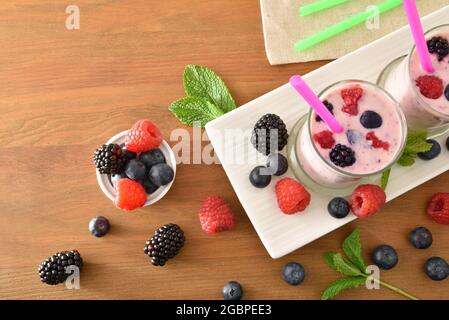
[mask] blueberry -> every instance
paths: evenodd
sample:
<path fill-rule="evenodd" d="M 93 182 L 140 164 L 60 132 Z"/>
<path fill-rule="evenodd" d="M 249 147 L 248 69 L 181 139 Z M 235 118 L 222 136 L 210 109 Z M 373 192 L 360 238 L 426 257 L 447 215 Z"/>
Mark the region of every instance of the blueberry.
<path fill-rule="evenodd" d="M 323 102 L 323 103 L 332 115 L 333 115 L 333 109 L 334 109 L 333 105 L 326 100 L 324 101 Z M 316 115 L 315 119 L 317 122 L 321 122 L 322 120 L 320 116 Z"/>
<path fill-rule="evenodd" d="M 134 159 L 138 158 L 137 157 L 137 154 L 133 152 L 129 151 L 125 148 L 123 148 L 123 154 L 127 161 Z"/>
<path fill-rule="evenodd" d="M 414 229 L 413 229 L 410 234 L 409 236 L 409 240 L 414 247 L 418 249 L 424 249 L 428 248 L 432 245 L 433 241 L 432 233 L 426 228 L 424 227 L 418 227 Z"/>
<path fill-rule="evenodd" d="M 229 281 L 231 282 L 226 283 L 224 287 L 222 289 L 222 293 L 224 300 L 241 300 L 243 296 L 243 290 L 241 286 L 238 282 L 234 281 Z"/>
<path fill-rule="evenodd" d="M 160 149 L 154 149 L 149 151 L 148 151 L 140 155 L 140 161 L 142 161 L 149 170 L 153 165 L 155 165 L 161 163 L 166 163 L 165 157 L 161 151 Z"/>
<path fill-rule="evenodd" d="M 448 84 L 445 89 L 444 94 L 447 100 L 449 101 L 449 84 Z"/>
<path fill-rule="evenodd" d="M 364 112 L 363 113 L 360 118 L 360 122 L 363 126 L 365 128 L 369 129 L 373 129 L 381 127 L 383 122 L 382 117 L 377 113 L 369 110 Z"/>
<path fill-rule="evenodd" d="M 443 259 L 439 257 L 432 257 L 426 261 L 425 266 L 424 264 L 426 274 L 430 277 L 429 278 L 435 281 L 440 281 L 446 279 L 449 275 L 449 266 L 447 262 Z"/>
<path fill-rule="evenodd" d="M 283 266 L 282 277 L 288 284 L 293 285 L 297 285 L 301 284 L 304 280 L 305 276 L 305 271 L 302 265 L 294 262 L 289 262 L 284 267 Z"/>
<path fill-rule="evenodd" d="M 111 175 L 110 179 L 113 186 L 115 187 L 116 182 L 121 179 L 126 178 L 128 177 L 126 175 L 123 171 L 122 173 L 118 173 L 113 175 Z"/>
<path fill-rule="evenodd" d="M 372 252 L 372 257 L 374 264 L 378 266 L 379 268 L 388 270 L 393 268 L 393 267 L 397 265 L 398 261 L 398 257 L 397 253 L 394 248 L 388 245 L 380 245 L 374 249 L 373 254 Z"/>
<path fill-rule="evenodd" d="M 270 155 L 267 159 L 267 167 L 272 174 L 276 176 L 280 176 L 284 174 L 288 169 L 288 161 L 284 155 L 277 153 L 275 153 Z"/>
<path fill-rule="evenodd" d="M 147 173 L 147 169 L 144 164 L 140 161 L 135 159 L 131 159 L 127 164 L 125 168 L 125 173 L 128 178 L 135 180 L 144 180 L 146 177 Z"/>
<path fill-rule="evenodd" d="M 151 182 L 157 186 L 161 186 L 169 184 L 173 179 L 174 177 L 174 173 L 172 168 L 166 164 L 164 163 L 158 163 L 160 164 L 153 165 L 150 170 L 149 174 L 149 178 Z"/>
<path fill-rule="evenodd" d="M 139 183 L 143 186 L 145 190 L 148 195 L 153 194 L 159 187 L 157 186 L 149 180 L 149 178 L 142 181 L 139 181 Z"/>
<path fill-rule="evenodd" d="M 256 166 L 251 172 L 249 176 L 249 179 L 252 185 L 257 188 L 263 188 L 269 185 L 272 177 L 269 172 L 269 169 L 263 166 Z"/>
<path fill-rule="evenodd" d="M 427 152 L 423 153 L 418 153 L 418 157 L 423 160 L 431 160 L 437 157 L 441 152 L 441 148 L 440 144 L 436 141 L 432 139 L 428 139 L 427 142 L 432 144 L 432 145 L 431 149 Z"/>
<path fill-rule="evenodd" d="M 346 135 L 349 143 L 352 145 L 356 144 L 359 141 L 363 138 L 363 136 L 359 131 L 350 129 L 346 131 Z"/>
<path fill-rule="evenodd" d="M 449 151 L 449 136 L 446 141 L 446 146 Z"/>
<path fill-rule="evenodd" d="M 328 207 L 328 211 L 330 214 L 332 216 L 339 219 L 344 218 L 349 214 L 350 208 L 349 203 L 345 199 L 340 197 L 336 197 L 329 202 Z"/>
<path fill-rule="evenodd" d="M 101 237 L 107 234 L 110 228 L 110 224 L 107 218 L 106 218 L 102 216 L 97 216 L 93 218 L 92 218 L 90 222 L 89 223 L 89 229 L 90 233 L 96 237 Z"/>

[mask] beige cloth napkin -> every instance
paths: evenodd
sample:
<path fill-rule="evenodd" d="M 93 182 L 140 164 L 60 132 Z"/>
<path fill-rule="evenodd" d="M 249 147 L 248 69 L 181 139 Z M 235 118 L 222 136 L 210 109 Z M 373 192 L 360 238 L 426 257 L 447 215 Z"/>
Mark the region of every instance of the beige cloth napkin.
<path fill-rule="evenodd" d="M 407 20 L 401 6 L 381 15 L 378 29 L 368 29 L 364 24 L 360 25 L 303 52 L 297 52 L 292 48 L 298 40 L 315 33 L 333 24 L 341 21 L 359 12 L 366 10 L 368 6 L 380 3 L 384 0 L 352 0 L 345 4 L 305 17 L 299 17 L 298 10 L 301 5 L 312 3 L 317 0 L 260 0 L 266 50 L 269 62 L 273 65 L 338 58 L 377 39 L 407 24 Z M 417 0 L 418 7 L 421 15 L 426 15 L 449 4 L 449 0 Z"/>

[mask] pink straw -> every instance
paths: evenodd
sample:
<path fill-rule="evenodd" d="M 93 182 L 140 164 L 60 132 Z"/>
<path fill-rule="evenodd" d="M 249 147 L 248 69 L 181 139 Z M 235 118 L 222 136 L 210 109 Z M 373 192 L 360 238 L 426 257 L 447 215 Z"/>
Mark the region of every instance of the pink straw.
<path fill-rule="evenodd" d="M 291 85 L 315 111 L 334 133 L 340 133 L 344 130 L 340 123 L 338 122 L 332 114 L 317 96 L 299 75 L 295 75 L 290 78 L 290 83 Z"/>
<path fill-rule="evenodd" d="M 431 60 L 424 34 L 423 29 L 418 11 L 415 0 L 403 0 L 403 4 L 409 23 L 411 30 L 416 46 L 421 66 L 423 70 L 429 73 L 433 73 L 434 71 Z"/>

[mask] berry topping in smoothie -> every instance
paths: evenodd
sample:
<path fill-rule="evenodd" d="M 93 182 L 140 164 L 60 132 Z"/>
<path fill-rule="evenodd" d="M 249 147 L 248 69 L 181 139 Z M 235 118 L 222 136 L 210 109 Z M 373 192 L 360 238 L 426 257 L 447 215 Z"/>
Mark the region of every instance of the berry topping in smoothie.
<path fill-rule="evenodd" d="M 431 54 L 435 54 L 434 53 L 438 55 L 438 60 L 441 61 L 448 55 L 449 55 L 449 44 L 448 40 L 444 39 L 445 38 L 438 36 L 434 36 L 436 37 L 433 37 L 429 40 L 427 42 L 428 49 Z"/>
<path fill-rule="evenodd" d="M 361 132 L 360 132 L 356 130 L 350 129 L 346 131 L 346 135 L 349 143 L 352 145 L 356 144 L 357 143 L 362 140 L 363 136 Z"/>
<path fill-rule="evenodd" d="M 334 109 L 333 105 L 326 100 L 324 101 L 323 102 L 323 103 L 332 115 L 334 114 L 333 111 L 333 107 Z M 316 118 L 315 118 L 317 122 L 321 122 L 322 120 L 320 116 L 316 115 Z"/>
<path fill-rule="evenodd" d="M 374 111 L 368 110 L 364 112 L 360 118 L 360 122 L 363 126 L 365 128 L 369 129 L 373 129 L 378 128 L 382 126 L 383 120 L 381 116 L 376 112 Z"/>
<path fill-rule="evenodd" d="M 390 147 L 389 143 L 381 140 L 377 137 L 374 131 L 369 131 L 366 136 L 366 140 L 371 141 L 372 143 L 372 147 L 377 149 L 381 148 L 387 151 L 388 151 Z"/>
<path fill-rule="evenodd" d="M 356 162 L 356 159 L 354 151 L 349 147 L 344 145 L 338 144 L 331 150 L 330 154 L 330 158 L 332 162 L 336 165 L 340 167 L 344 167 L 351 166 Z"/>
<path fill-rule="evenodd" d="M 430 99 L 434 99 L 434 100 L 438 99 L 442 96 L 443 92 L 443 81 L 439 78 L 434 76 L 424 75 L 426 76 L 421 76 L 416 80 L 416 84 L 419 88 L 422 95 Z"/>
<path fill-rule="evenodd" d="M 358 114 L 358 102 L 362 96 L 363 94 L 363 90 L 361 87 L 353 86 L 355 87 L 346 88 L 341 91 L 341 97 L 343 98 L 344 104 L 342 111 L 354 116 Z"/>
<path fill-rule="evenodd" d="M 328 149 L 332 148 L 335 143 L 332 132 L 329 131 L 329 130 L 325 130 L 313 135 L 313 138 L 315 142 L 319 143 L 322 148 L 324 149 Z"/>

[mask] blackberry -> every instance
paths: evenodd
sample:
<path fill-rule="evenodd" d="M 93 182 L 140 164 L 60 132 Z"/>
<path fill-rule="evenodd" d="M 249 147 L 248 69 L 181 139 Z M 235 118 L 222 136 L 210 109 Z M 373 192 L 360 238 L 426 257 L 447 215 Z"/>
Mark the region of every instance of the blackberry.
<path fill-rule="evenodd" d="M 56 253 L 53 255 L 48 257 L 46 260 L 42 261 L 38 268 L 38 272 L 40 276 L 41 281 L 47 284 L 51 285 L 55 285 L 64 282 L 70 274 L 65 272 L 65 268 L 70 266 L 74 266 L 78 267 L 81 272 L 83 265 L 83 261 L 78 251 L 76 249 L 71 251 L 64 251 Z"/>
<path fill-rule="evenodd" d="M 333 105 L 326 100 L 324 101 L 323 102 L 323 103 L 332 115 L 333 115 L 333 109 L 334 109 Z M 321 122 L 322 120 L 320 116 L 316 115 L 315 119 L 317 122 Z"/>
<path fill-rule="evenodd" d="M 251 141 L 252 145 L 261 153 L 265 155 L 268 155 L 273 152 L 282 150 L 287 143 L 288 139 L 288 134 L 287 129 L 285 124 L 280 117 L 274 114 L 266 114 L 259 119 L 255 125 L 252 132 Z M 277 141 L 277 146 L 271 146 L 272 144 L 276 144 Z"/>
<path fill-rule="evenodd" d="M 184 233 L 178 225 L 170 223 L 163 226 L 156 230 L 154 236 L 145 242 L 144 253 L 152 258 L 151 263 L 155 266 L 164 266 L 167 261 L 175 256 L 183 246 L 185 241 Z"/>
<path fill-rule="evenodd" d="M 117 144 L 105 144 L 96 150 L 93 157 L 96 167 L 101 174 L 111 174 L 122 173 L 123 169 L 126 162 L 126 157 L 124 156 L 122 148 Z"/>
<path fill-rule="evenodd" d="M 336 165 L 340 167 L 344 167 L 351 166 L 356 162 L 355 153 L 350 147 L 341 144 L 337 144 L 331 151 L 330 154 L 330 158 L 332 162 Z"/>
<path fill-rule="evenodd" d="M 448 40 L 443 38 L 439 36 L 436 36 L 427 41 L 427 43 L 428 49 L 431 54 L 436 53 L 438 56 L 438 60 L 440 61 L 444 59 L 449 53 L 449 44 Z"/>

